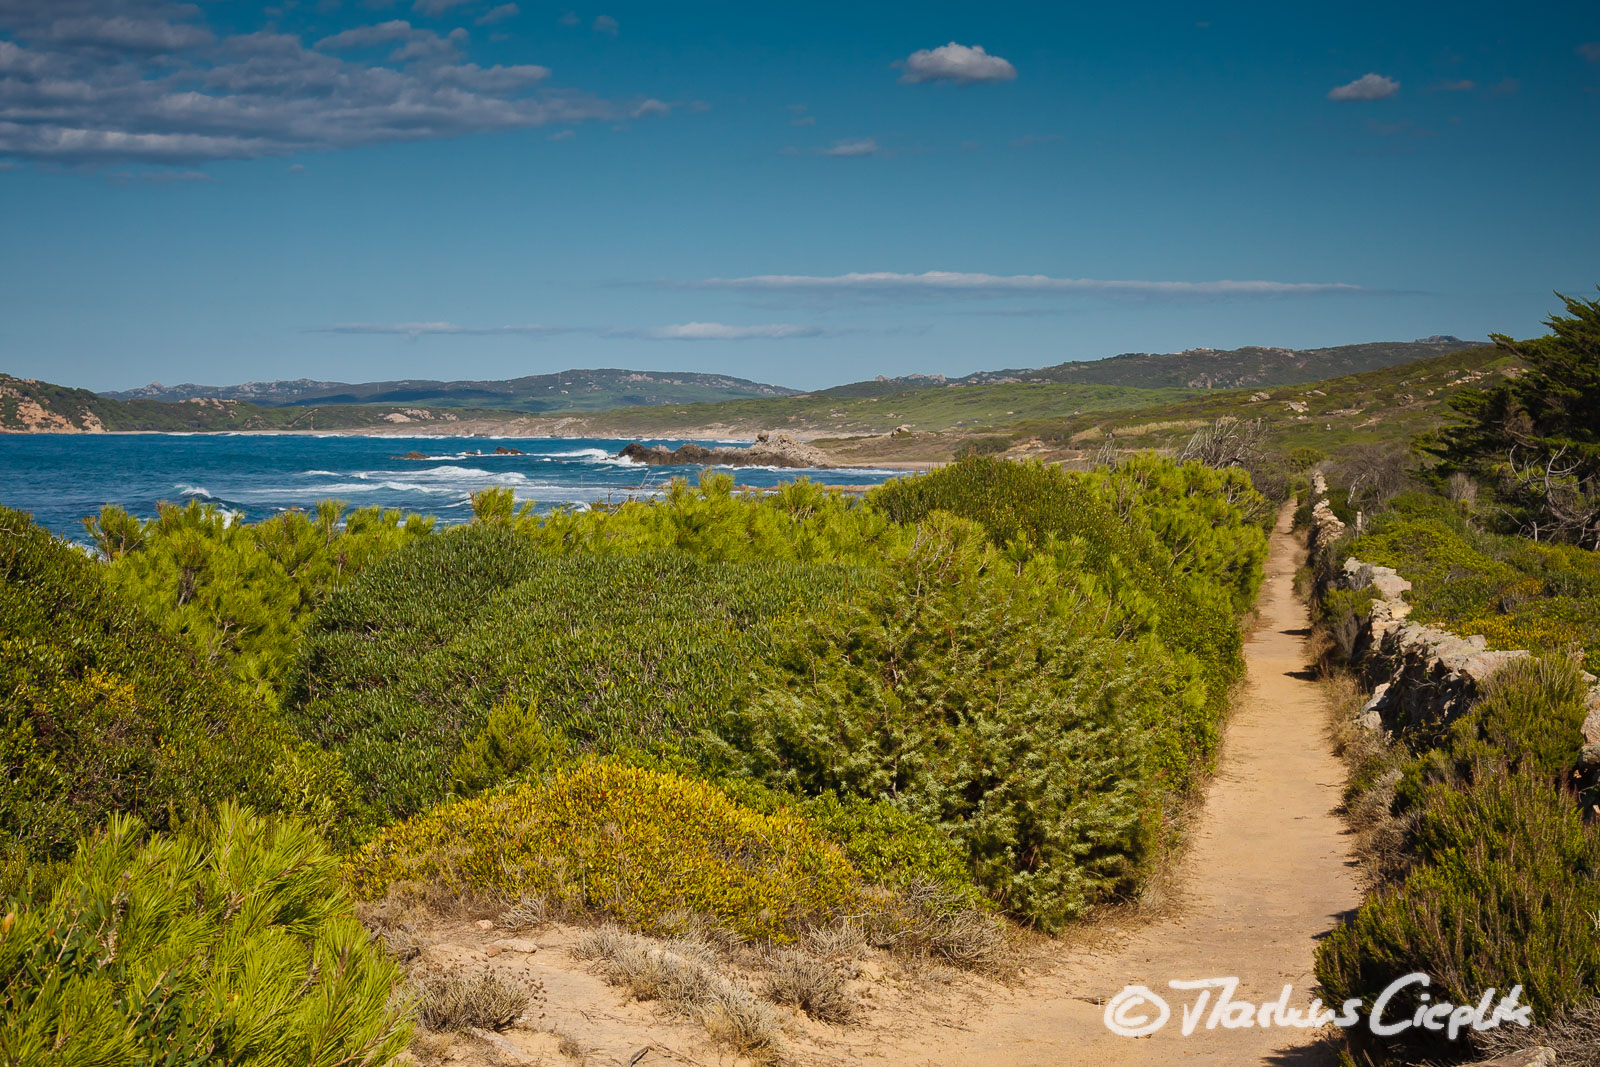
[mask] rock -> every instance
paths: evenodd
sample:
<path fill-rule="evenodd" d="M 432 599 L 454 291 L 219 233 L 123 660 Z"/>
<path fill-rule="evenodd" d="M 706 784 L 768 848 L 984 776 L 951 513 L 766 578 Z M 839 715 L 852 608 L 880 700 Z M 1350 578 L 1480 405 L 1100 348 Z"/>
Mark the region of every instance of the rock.
<path fill-rule="evenodd" d="M 505 951 L 529 954 L 537 952 L 540 946 L 534 941 L 527 938 L 507 938 L 494 941 L 492 946 Z"/>
<path fill-rule="evenodd" d="M 833 466 L 820 450 L 797 441 L 789 434 L 762 431 L 748 448 L 709 448 L 691 443 L 684 444 L 675 449 L 667 449 L 664 445 L 646 446 L 639 442 L 629 443 L 617 455 L 648 465 L 694 465 L 769 466 L 791 468 L 827 468 Z"/>
<path fill-rule="evenodd" d="M 490 920 L 479 920 L 475 922 L 476 928 L 482 931 L 487 931 L 494 928 L 494 923 Z"/>
<path fill-rule="evenodd" d="M 418 451 L 413 450 L 397 458 L 404 461 L 428 461 L 430 457 Z"/>
<path fill-rule="evenodd" d="M 1589 711 L 1582 725 L 1583 738 L 1586 743 L 1600 745 L 1600 703 L 1597 703 L 1595 691 L 1591 690 L 1589 704 Z"/>
<path fill-rule="evenodd" d="M 485 948 L 484 952 L 487 957 L 492 958 L 496 957 L 501 954 L 504 950 L 500 947 L 496 945 L 490 945 Z"/>
<path fill-rule="evenodd" d="M 1555 1067 L 1557 1061 L 1555 1049 L 1546 1046 L 1537 1046 L 1518 1051 L 1477 1063 L 1472 1067 Z"/>
<path fill-rule="evenodd" d="M 888 436 L 896 438 L 911 436 L 914 432 L 912 428 L 909 424 L 901 424 L 893 429 Z"/>
<path fill-rule="evenodd" d="M 524 451 L 501 445 L 496 447 L 492 454 L 495 455 L 509 455 L 518 456 L 527 455 Z"/>

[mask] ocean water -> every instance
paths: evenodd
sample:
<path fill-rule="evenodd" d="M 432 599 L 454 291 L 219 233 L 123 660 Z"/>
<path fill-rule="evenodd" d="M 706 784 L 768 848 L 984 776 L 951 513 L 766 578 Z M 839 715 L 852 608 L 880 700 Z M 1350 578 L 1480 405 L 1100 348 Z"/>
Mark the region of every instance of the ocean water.
<path fill-rule="evenodd" d="M 386 437 L 343 435 L 203 434 L 141 434 L 137 435 L 0 435 L 0 506 L 31 512 L 39 523 L 76 541 L 86 538 L 80 521 L 110 502 L 144 518 L 155 514 L 158 502 L 198 500 L 222 506 L 254 521 L 330 498 L 344 499 L 353 507 L 378 506 L 431 514 L 447 524 L 471 519 L 469 493 L 490 486 L 510 487 L 519 501 L 532 501 L 541 512 L 661 493 L 674 476 L 698 478 L 698 467 L 649 467 L 614 457 L 628 441 L 591 439 Z M 873 484 L 898 472 L 874 469 L 801 470 L 747 467 L 729 470 L 739 484 L 766 487 L 803 476 L 828 484 Z M 520 456 L 488 455 L 500 444 L 527 453 Z M 413 450 L 429 457 L 421 462 L 399 458 Z"/>

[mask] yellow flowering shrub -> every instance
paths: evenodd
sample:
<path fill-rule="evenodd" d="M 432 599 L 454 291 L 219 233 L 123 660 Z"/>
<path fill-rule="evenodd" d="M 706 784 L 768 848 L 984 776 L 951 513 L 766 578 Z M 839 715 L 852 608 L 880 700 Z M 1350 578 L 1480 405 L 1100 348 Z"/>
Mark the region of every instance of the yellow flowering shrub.
<path fill-rule="evenodd" d="M 640 930 L 653 931 L 665 914 L 681 908 L 714 917 L 749 938 L 787 942 L 805 922 L 834 913 L 856 901 L 860 879 L 842 851 L 799 816 L 789 812 L 762 813 L 742 806 L 705 781 L 609 761 L 587 761 L 534 781 L 448 803 L 383 831 L 352 858 L 348 873 L 355 892 L 364 899 L 377 898 L 395 883 L 428 883 L 453 891 L 504 897 L 542 896 L 564 908 L 610 918 Z"/>

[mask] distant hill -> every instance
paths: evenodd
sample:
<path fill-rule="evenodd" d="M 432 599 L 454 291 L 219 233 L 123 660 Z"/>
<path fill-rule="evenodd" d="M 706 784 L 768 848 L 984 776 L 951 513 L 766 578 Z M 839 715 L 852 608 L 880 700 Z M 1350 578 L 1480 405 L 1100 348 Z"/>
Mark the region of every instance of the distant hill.
<path fill-rule="evenodd" d="M 651 372 L 609 368 L 570 371 L 505 380 L 400 380 L 356 384 L 302 379 L 223 386 L 180 385 L 169 388 L 156 383 L 138 389 L 104 393 L 109 399 L 175 402 L 199 399 L 238 400 L 265 406 L 287 406 L 369 404 L 400 404 L 445 407 L 475 407 L 538 413 L 561 411 L 599 411 L 613 408 L 791 396 L 798 391 L 725 375 L 684 372 Z"/>
<path fill-rule="evenodd" d="M 380 405 L 300 407 L 270 407 L 229 399 L 198 397 L 172 403 L 145 399 L 123 401 L 88 391 L 0 373 L 0 433 L 86 433 L 143 431 L 346 430 L 374 427 L 431 427 L 471 419 L 512 419 L 517 413 L 470 409 Z"/>
<path fill-rule="evenodd" d="M 1254 388 L 1299 384 L 1395 366 L 1472 347 L 1469 343 L 1448 335 L 1437 335 L 1412 342 L 1381 342 L 1302 350 L 1267 347 L 1246 347 L 1233 350 L 1195 349 L 1169 354 L 1129 353 L 1098 360 L 1068 362 L 1042 368 L 983 371 L 956 378 L 918 374 L 853 383 L 821 391 L 823 395 L 839 397 L 885 396 L 910 389 L 1018 383 L 1050 383 L 1200 390 Z"/>

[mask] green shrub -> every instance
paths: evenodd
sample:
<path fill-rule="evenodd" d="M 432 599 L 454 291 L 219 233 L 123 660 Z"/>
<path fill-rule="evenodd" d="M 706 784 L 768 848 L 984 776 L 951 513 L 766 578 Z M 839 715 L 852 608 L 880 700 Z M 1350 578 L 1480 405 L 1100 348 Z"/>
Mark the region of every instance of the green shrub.
<path fill-rule="evenodd" d="M 368 508 L 351 513 L 341 525 L 342 502 L 322 501 L 313 517 L 295 510 L 255 524 L 234 523 L 226 510 L 192 501 L 184 508 L 162 503 L 157 518 L 143 524 L 112 505 L 84 523 L 108 565 L 106 580 L 168 630 L 192 642 L 207 662 L 227 668 L 237 679 L 266 696 L 276 696 L 293 661 L 298 638 L 324 596 L 370 563 L 432 529 L 433 519 Z"/>
<path fill-rule="evenodd" d="M 237 799 L 267 810 L 297 809 L 327 817 L 339 808 L 340 769 L 318 752 L 298 747 L 263 704 L 238 694 L 224 673 L 199 661 L 190 645 L 168 636 L 104 583 L 104 570 L 67 543 L 57 541 L 21 513 L 0 509 L 0 765 L 0 839 L 11 843 L 11 864 L 65 860 L 77 842 L 118 812 L 136 814 L 153 829 L 166 830 L 191 819 L 220 800 Z"/>
<path fill-rule="evenodd" d="M 410 1008 L 392 996 L 399 972 L 355 920 L 339 883 L 339 864 L 310 831 L 293 823 L 266 821 L 225 805 L 203 830 L 146 838 L 137 820 L 115 815 L 102 835 L 84 843 L 47 900 L 23 904 L 0 921 L 0 1062 L 19 1065 L 178 1064 L 220 1063 L 285 1067 L 386 1064 L 405 1048 L 411 1032 Z"/>
<path fill-rule="evenodd" d="M 777 655 L 773 686 L 731 717 L 725 733 L 756 775 L 793 792 L 889 799 L 941 827 L 962 846 L 976 882 L 1011 912 L 1050 929 L 1083 912 L 1093 901 L 1131 887 L 1150 840 L 1149 823 L 1158 792 L 1146 758 L 1152 734 L 1180 729 L 1161 697 L 1161 661 L 1105 634 L 1080 597 L 1064 591 L 1050 561 L 1042 556 L 1020 565 L 994 550 L 974 525 L 935 514 L 921 525 L 919 548 L 870 592 L 830 614 L 812 618 Z"/>
<path fill-rule="evenodd" d="M 560 732 L 584 747 L 605 750 L 691 736 L 748 695 L 769 643 L 793 616 L 846 593 L 854 579 L 840 568 L 778 563 L 708 563 L 682 553 L 550 555 L 516 529 L 486 525 L 458 529 L 414 544 L 379 564 L 331 599 L 306 643 L 301 669 L 285 697 L 286 714 L 306 738 L 340 753 L 380 823 L 424 810 L 449 793 L 455 760 L 484 726 L 489 709 L 502 701 L 536 705 L 541 728 Z M 514 744 L 504 737 L 489 737 L 484 745 Z M 476 770 L 470 788 L 489 784 Z"/>
<path fill-rule="evenodd" d="M 769 494 L 734 493 L 731 474 L 704 472 L 695 488 L 682 479 L 674 479 L 660 498 L 650 501 L 632 500 L 615 507 L 557 512 L 541 519 L 531 514 L 519 520 L 519 527 L 542 546 L 561 553 L 643 554 L 675 549 L 712 562 L 786 561 L 871 566 L 908 546 L 914 533 L 856 498 L 802 478 L 785 483 Z"/>
<path fill-rule="evenodd" d="M 1481 775 L 1465 788 L 1434 786 L 1424 795 L 1417 833 L 1420 864 L 1400 884 L 1374 892 L 1352 920 L 1336 928 L 1318 949 L 1316 973 L 1329 1003 L 1357 997 L 1368 1007 L 1393 979 L 1418 970 L 1430 975 L 1433 999 L 1474 1004 L 1491 985 L 1503 993 L 1519 983 L 1538 1020 L 1585 1002 L 1600 992 L 1600 939 L 1595 938 L 1594 919 L 1600 908 L 1600 828 L 1586 824 L 1572 796 L 1542 776 L 1524 771 Z M 1469 1048 L 1414 1044 L 1428 1036 L 1412 1028 L 1397 1039 L 1405 1055 L 1460 1056 Z M 1389 1018 L 1409 1016 L 1415 1009 L 1419 987 L 1412 986 L 1387 1011 Z"/>
<path fill-rule="evenodd" d="M 765 814 L 740 806 L 705 781 L 606 761 L 587 761 L 534 781 L 448 803 L 380 833 L 352 858 L 350 876 L 359 896 L 373 899 L 398 883 L 428 883 L 456 893 L 486 895 L 510 900 L 539 895 L 564 909 L 611 918 L 643 931 L 656 930 L 664 917 L 684 911 L 711 917 L 747 937 L 788 941 L 808 923 L 837 912 L 855 899 L 859 879 L 842 852 L 792 812 Z"/>
<path fill-rule="evenodd" d="M 1456 783 L 1473 780 L 1480 772 L 1499 773 L 1505 766 L 1541 777 L 1555 786 L 1571 769 L 1584 742 L 1582 726 L 1587 713 L 1588 686 L 1577 663 L 1566 655 L 1513 660 L 1498 670 L 1487 683 L 1479 701 L 1451 724 L 1439 744 L 1420 753 L 1407 767 L 1399 790 L 1402 807 L 1418 802 L 1427 784 Z"/>

